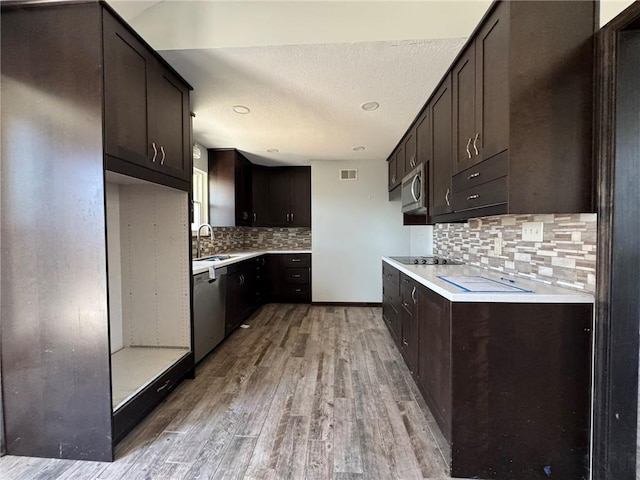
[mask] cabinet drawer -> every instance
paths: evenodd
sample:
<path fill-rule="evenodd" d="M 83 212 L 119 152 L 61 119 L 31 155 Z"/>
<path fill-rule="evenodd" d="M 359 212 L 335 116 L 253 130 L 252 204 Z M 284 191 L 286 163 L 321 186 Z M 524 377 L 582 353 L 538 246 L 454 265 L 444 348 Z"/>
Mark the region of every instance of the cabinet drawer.
<path fill-rule="evenodd" d="M 417 283 L 407 276 L 401 273 L 400 280 L 400 298 L 401 306 L 412 316 L 415 312 L 415 308 L 417 300 Z"/>
<path fill-rule="evenodd" d="M 281 266 L 292 267 L 311 267 L 311 254 L 282 254 L 278 255 Z"/>
<path fill-rule="evenodd" d="M 398 284 L 399 280 L 399 276 L 400 272 L 395 268 L 385 262 L 382 263 L 383 275 L 383 279 L 392 283 Z"/>
<path fill-rule="evenodd" d="M 480 185 L 476 187 L 467 189 L 461 192 L 454 193 L 452 199 L 452 204 L 455 212 L 467 210 L 506 203 L 508 198 L 507 191 L 507 177 L 503 177 Z"/>
<path fill-rule="evenodd" d="M 291 284 L 306 284 L 310 283 L 310 268 L 285 268 L 282 270 L 283 276 L 283 282 Z"/>
<path fill-rule="evenodd" d="M 452 190 L 454 194 L 477 186 L 491 181 L 507 175 L 508 171 L 508 151 L 505 151 L 487 160 L 477 164 L 472 167 L 465 170 L 452 177 Z"/>
<path fill-rule="evenodd" d="M 286 285 L 283 285 L 279 290 L 280 297 L 292 302 L 300 301 L 301 302 L 306 302 L 310 301 L 311 295 L 311 288 L 310 284 L 290 284 Z"/>

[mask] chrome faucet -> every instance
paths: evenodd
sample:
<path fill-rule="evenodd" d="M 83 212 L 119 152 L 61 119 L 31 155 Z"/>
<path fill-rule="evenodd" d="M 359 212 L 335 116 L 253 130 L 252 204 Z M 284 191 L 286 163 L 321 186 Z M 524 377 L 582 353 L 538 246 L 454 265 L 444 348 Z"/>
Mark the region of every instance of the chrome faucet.
<path fill-rule="evenodd" d="M 211 238 L 211 242 L 212 240 L 213 242 L 214 236 L 213 230 L 211 225 L 207 223 L 203 224 L 201 224 L 198 228 L 197 232 L 196 249 L 196 258 L 200 258 L 201 256 L 201 237 L 200 232 L 203 227 L 207 227 L 209 230 Z"/>

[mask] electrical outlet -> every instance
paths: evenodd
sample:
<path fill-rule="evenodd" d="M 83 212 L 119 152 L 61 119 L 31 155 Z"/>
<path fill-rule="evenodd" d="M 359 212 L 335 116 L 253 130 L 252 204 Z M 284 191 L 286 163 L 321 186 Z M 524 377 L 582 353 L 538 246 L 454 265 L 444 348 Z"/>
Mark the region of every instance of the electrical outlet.
<path fill-rule="evenodd" d="M 522 225 L 522 241 L 543 242 L 543 222 L 524 222 Z"/>
<path fill-rule="evenodd" d="M 497 236 L 494 240 L 494 251 L 496 255 L 501 255 L 502 253 L 503 244 L 502 243 L 502 238 L 498 237 Z"/>

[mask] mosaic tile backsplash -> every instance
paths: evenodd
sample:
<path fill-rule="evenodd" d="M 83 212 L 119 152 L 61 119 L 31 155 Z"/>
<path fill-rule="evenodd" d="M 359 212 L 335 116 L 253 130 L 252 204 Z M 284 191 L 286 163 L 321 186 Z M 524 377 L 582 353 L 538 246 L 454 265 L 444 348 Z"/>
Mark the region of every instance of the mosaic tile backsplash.
<path fill-rule="evenodd" d="M 463 260 L 465 263 L 483 268 L 521 276 L 545 283 L 594 293 L 595 289 L 596 262 L 597 218 L 596 214 L 547 214 L 543 215 L 509 215 L 479 218 L 463 224 L 438 224 L 434 226 L 433 233 L 434 254 Z M 522 226 L 523 222 L 543 222 L 543 242 L 522 241 Z M 502 238 L 502 254 L 498 256 L 494 250 L 494 242 L 497 237 Z"/>
<path fill-rule="evenodd" d="M 202 256 L 238 251 L 259 250 L 311 250 L 311 228 L 278 228 L 256 227 L 213 227 L 214 233 L 213 240 L 209 237 L 203 237 L 201 241 L 202 251 Z M 196 257 L 196 237 L 194 234 L 192 244 L 193 257 Z"/>

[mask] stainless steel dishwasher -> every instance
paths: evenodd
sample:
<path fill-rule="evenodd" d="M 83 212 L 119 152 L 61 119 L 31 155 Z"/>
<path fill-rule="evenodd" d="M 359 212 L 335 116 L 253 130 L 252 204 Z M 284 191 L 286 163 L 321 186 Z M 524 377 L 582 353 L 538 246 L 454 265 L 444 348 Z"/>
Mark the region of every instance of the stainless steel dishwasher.
<path fill-rule="evenodd" d="M 198 274 L 193 277 L 194 286 L 193 291 L 194 329 L 194 348 L 195 362 L 197 363 L 225 338 L 225 320 L 227 280 L 227 267 L 215 268 L 216 279 L 210 279 L 208 272 Z"/>

